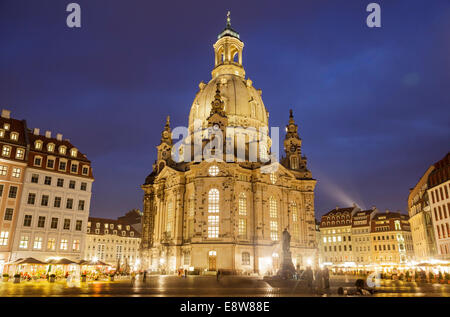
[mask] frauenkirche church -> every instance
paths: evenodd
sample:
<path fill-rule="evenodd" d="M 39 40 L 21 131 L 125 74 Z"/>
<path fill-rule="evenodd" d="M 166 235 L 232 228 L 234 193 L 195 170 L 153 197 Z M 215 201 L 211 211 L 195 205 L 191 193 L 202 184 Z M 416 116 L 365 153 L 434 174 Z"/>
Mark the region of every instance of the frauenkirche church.
<path fill-rule="evenodd" d="M 267 162 L 271 141 L 264 131 L 268 131 L 269 116 L 261 97 L 262 91 L 254 87 L 250 79 L 246 79 L 242 59 L 244 44 L 240 39 L 240 34 L 233 30 L 228 16 L 226 28 L 218 35 L 218 39 L 213 46 L 215 63 L 211 80 L 206 84 L 201 82 L 190 111 L 187 140 L 179 152 L 185 157 L 181 162 L 173 158 L 174 147 L 169 118 L 162 133 L 161 142 L 157 147 L 157 159 L 150 174 L 141 187 L 144 191 L 141 259 L 143 268 L 171 272 L 181 268 L 204 271 L 232 270 L 238 273 L 275 273 L 280 265 L 282 253 L 281 239 L 283 230 L 287 230 L 291 235 L 290 248 L 294 265 L 301 268 L 316 262 L 316 251 L 314 204 L 314 189 L 316 183 L 306 165 L 306 158 L 301 153 L 301 139 L 291 111 L 284 141 L 285 157 L 274 163 Z M 236 159 L 240 150 L 245 151 L 245 159 L 225 160 L 198 159 L 198 150 L 187 142 L 193 138 L 197 131 L 196 122 L 200 122 L 200 129 L 212 128 L 223 133 L 223 138 L 218 139 L 223 146 L 231 144 L 231 155 Z M 201 134 L 201 151 L 214 137 L 211 133 Z M 258 161 L 250 161 L 250 148 L 257 146 Z M 268 146 L 257 142 L 263 133 L 268 141 Z M 277 167 L 270 172 L 263 169 L 269 165 Z M 246 130 L 243 136 L 235 126 Z"/>

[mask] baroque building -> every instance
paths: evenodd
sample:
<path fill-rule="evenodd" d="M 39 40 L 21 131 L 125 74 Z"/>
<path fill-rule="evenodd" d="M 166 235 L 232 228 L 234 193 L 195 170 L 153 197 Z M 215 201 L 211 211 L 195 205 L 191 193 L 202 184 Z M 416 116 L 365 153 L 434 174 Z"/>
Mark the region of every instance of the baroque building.
<path fill-rule="evenodd" d="M 214 45 L 214 66 L 211 80 L 206 84 L 202 82 L 191 106 L 187 135 L 179 148 L 173 143 L 170 120 L 168 116 L 157 150 L 157 158 L 152 171 L 141 187 L 144 191 L 141 254 L 143 268 L 171 272 L 181 267 L 204 271 L 214 271 L 222 269 L 245 273 L 257 273 L 276 272 L 281 262 L 282 254 L 281 239 L 283 230 L 287 229 L 291 235 L 291 250 L 294 266 L 303 267 L 316 261 L 316 237 L 314 211 L 314 189 L 316 183 L 306 165 L 306 160 L 301 151 L 302 142 L 291 110 L 284 140 L 285 157 L 278 161 L 270 150 L 273 141 L 268 134 L 269 126 L 269 114 L 262 100 L 262 90 L 254 88 L 252 80 L 246 78 L 243 63 L 243 43 L 238 32 L 232 29 L 229 16 L 225 27 Z M 210 153 L 212 157 L 205 158 L 204 153 Z"/>
<path fill-rule="evenodd" d="M 427 191 L 430 202 L 430 209 L 432 212 L 432 221 L 434 226 L 434 230 L 437 252 L 436 256 L 442 260 L 450 260 L 450 199 L 449 195 L 450 189 L 450 152 L 445 155 L 443 159 L 434 164 L 434 168 L 428 177 L 428 187 Z"/>

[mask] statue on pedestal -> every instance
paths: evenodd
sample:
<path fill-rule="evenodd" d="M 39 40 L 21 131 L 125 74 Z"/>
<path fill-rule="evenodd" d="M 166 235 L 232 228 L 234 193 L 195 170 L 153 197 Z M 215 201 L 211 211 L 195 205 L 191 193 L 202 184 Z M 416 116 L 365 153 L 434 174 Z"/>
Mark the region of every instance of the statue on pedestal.
<path fill-rule="evenodd" d="M 296 273 L 295 267 L 294 266 L 292 260 L 290 249 L 290 244 L 291 236 L 287 229 L 288 228 L 285 228 L 282 235 L 283 235 L 282 242 L 282 250 L 283 252 L 282 257 L 282 261 L 281 266 L 277 274 L 279 276 L 285 279 L 292 279 Z"/>

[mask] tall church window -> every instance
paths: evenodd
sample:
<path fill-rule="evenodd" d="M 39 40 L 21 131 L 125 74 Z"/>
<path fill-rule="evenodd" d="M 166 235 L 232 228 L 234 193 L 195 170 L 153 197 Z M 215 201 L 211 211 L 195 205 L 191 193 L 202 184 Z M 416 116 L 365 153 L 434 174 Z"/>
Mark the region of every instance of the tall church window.
<path fill-rule="evenodd" d="M 173 201 L 171 200 L 169 200 L 167 204 L 167 223 L 166 230 L 169 235 L 173 232 L 174 218 L 174 214 Z"/>
<path fill-rule="evenodd" d="M 297 205 L 294 201 L 293 203 L 292 201 L 291 206 L 292 220 L 293 224 L 292 231 L 294 239 L 296 239 L 297 240 L 299 235 L 299 231 L 298 214 Z"/>
<path fill-rule="evenodd" d="M 238 227 L 239 235 L 240 236 L 244 238 L 246 238 L 247 232 L 247 223 L 246 219 L 239 219 Z"/>
<path fill-rule="evenodd" d="M 267 144 L 264 141 L 260 141 L 260 159 L 263 163 L 264 162 L 268 161 L 269 157 L 268 156 Z"/>
<path fill-rule="evenodd" d="M 213 213 L 218 213 L 219 211 L 219 191 L 216 189 L 214 188 L 210 190 L 208 194 L 208 203 L 209 201 L 208 208 L 208 212 Z"/>
<path fill-rule="evenodd" d="M 270 221 L 270 236 L 272 241 L 278 241 L 278 222 L 276 221 Z"/>
<path fill-rule="evenodd" d="M 219 191 L 214 188 L 209 191 L 208 196 L 208 212 L 213 214 L 215 213 L 219 213 Z M 219 236 L 219 216 L 217 215 L 208 215 L 208 238 L 218 238 Z"/>
<path fill-rule="evenodd" d="M 247 214 L 247 199 L 245 193 L 241 193 L 239 196 L 239 215 L 244 216 L 248 215 Z"/>
<path fill-rule="evenodd" d="M 269 213 L 271 218 L 276 218 L 278 217 L 277 202 L 276 200 L 272 195 L 269 199 Z"/>

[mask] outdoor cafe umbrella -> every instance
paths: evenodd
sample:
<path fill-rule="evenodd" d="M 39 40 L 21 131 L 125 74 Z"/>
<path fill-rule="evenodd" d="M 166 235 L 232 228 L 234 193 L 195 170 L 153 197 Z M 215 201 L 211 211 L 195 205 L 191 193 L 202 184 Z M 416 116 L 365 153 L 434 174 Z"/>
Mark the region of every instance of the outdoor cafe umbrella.
<path fill-rule="evenodd" d="M 84 266 L 108 266 L 110 265 L 99 260 L 95 261 L 92 260 L 90 261 L 83 260 L 78 263 L 78 264 Z"/>
<path fill-rule="evenodd" d="M 13 264 L 20 265 L 24 264 L 39 265 L 43 265 L 48 263 L 43 262 L 31 257 L 23 259 L 20 259 Z"/>

